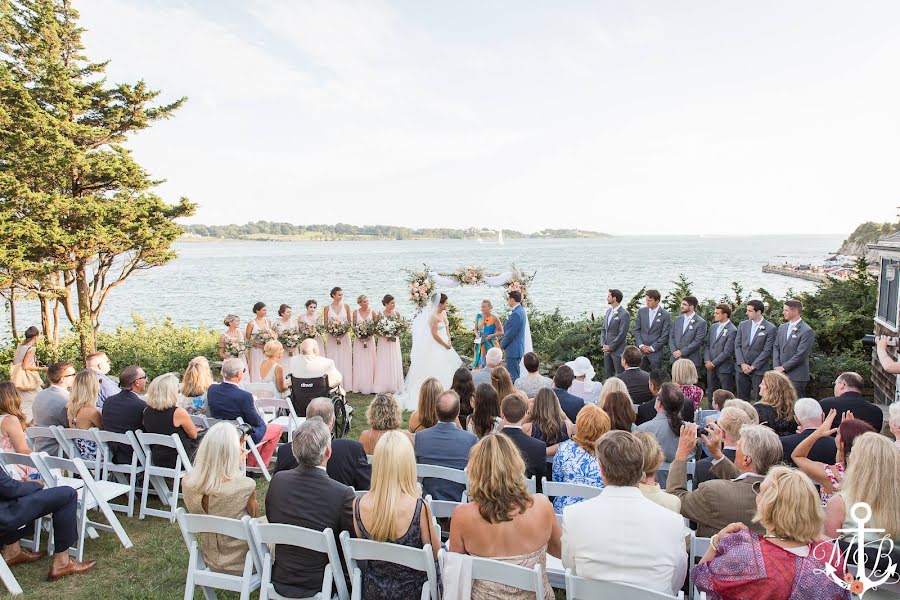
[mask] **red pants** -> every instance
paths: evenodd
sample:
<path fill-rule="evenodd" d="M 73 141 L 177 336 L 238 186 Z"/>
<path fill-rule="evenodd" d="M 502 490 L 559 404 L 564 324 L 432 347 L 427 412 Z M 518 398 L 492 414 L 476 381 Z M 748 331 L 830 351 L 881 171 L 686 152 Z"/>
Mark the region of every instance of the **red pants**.
<path fill-rule="evenodd" d="M 265 465 L 268 465 L 276 449 L 283 430 L 282 426 L 270 423 L 266 428 L 266 432 L 262 440 L 257 443 L 257 449 Z M 259 467 L 254 455 L 251 453 L 246 460 L 249 467 Z"/>

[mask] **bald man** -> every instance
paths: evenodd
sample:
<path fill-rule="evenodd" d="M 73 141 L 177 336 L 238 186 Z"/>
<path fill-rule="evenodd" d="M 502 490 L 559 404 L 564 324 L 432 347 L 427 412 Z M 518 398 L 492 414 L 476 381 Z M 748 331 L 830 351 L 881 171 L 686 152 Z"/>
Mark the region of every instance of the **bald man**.
<path fill-rule="evenodd" d="M 329 384 L 332 387 L 342 384 L 342 374 L 336 369 L 334 360 L 319 356 L 317 340 L 310 338 L 303 341 L 299 346 L 300 354 L 291 359 L 289 365 L 289 375 L 301 379 L 312 379 L 327 375 Z"/>
<path fill-rule="evenodd" d="M 444 392 L 439 396 L 436 406 L 438 421 L 434 426 L 419 432 L 415 436 L 415 451 L 417 463 L 436 465 L 461 470 L 467 466 L 470 451 L 478 439 L 473 434 L 458 427 L 458 419 L 460 408 L 460 400 L 458 394 L 452 389 Z M 422 481 L 425 494 L 430 494 L 434 500 L 460 501 L 466 486 L 445 480 L 426 478 Z"/>

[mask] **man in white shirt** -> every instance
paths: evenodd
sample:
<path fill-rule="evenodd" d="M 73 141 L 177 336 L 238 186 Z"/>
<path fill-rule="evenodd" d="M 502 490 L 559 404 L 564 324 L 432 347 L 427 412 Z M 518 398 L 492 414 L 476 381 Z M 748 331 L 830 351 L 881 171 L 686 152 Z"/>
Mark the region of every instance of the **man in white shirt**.
<path fill-rule="evenodd" d="M 289 365 L 289 375 L 301 379 L 309 379 L 321 377 L 327 374 L 329 386 L 333 387 L 342 384 L 342 374 L 336 369 L 334 360 L 319 356 L 318 346 L 315 340 L 310 338 L 303 341 L 299 347 L 301 353 L 291 359 Z"/>
<path fill-rule="evenodd" d="M 576 575 L 590 579 L 625 583 L 667 594 L 675 595 L 680 590 L 687 571 L 687 555 L 685 550 L 683 518 L 644 497 L 638 486 L 643 476 L 643 452 L 641 442 L 630 433 L 616 430 L 606 433 L 599 440 L 597 449 L 602 477 L 606 487 L 601 495 L 565 508 L 562 529 L 562 563 Z"/>

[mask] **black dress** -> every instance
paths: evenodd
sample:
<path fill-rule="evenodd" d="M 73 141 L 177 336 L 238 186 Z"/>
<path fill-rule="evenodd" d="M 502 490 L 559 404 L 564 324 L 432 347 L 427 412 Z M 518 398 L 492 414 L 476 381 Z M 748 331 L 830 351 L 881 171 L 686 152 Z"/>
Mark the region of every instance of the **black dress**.
<path fill-rule="evenodd" d="M 758 414 L 760 423 L 772 429 L 779 437 L 783 437 L 797 433 L 797 425 L 793 418 L 786 420 L 778 418 L 775 408 L 761 402 L 758 402 L 753 405 Z"/>
<path fill-rule="evenodd" d="M 183 428 L 174 426 L 174 413 L 177 407 L 172 407 L 162 410 L 156 410 L 148 406 L 143 413 L 143 432 L 164 435 L 178 434 L 182 444 L 190 459 L 193 460 L 193 456 L 196 450 L 197 441 L 188 437 Z M 152 453 L 153 465 L 168 468 L 175 468 L 178 454 L 175 449 L 158 445 L 153 447 Z"/>

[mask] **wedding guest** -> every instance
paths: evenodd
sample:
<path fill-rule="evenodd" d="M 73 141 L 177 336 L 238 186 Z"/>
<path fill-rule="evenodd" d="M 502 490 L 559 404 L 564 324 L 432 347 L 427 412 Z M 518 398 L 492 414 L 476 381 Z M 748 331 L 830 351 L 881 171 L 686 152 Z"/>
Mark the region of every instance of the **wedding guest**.
<path fill-rule="evenodd" d="M 616 377 L 609 377 L 604 382 L 600 392 L 596 403 L 602 408 L 605 408 L 605 401 L 607 396 L 612 393 L 620 393 L 628 395 L 628 391 L 627 387 L 623 381 Z M 629 401 L 631 401 L 630 396 L 629 397 Z"/>
<path fill-rule="evenodd" d="M 735 358 L 734 349 L 737 331 L 730 319 L 732 312 L 732 307 L 724 302 L 716 305 L 714 315 L 714 325 L 710 328 L 708 341 L 705 354 L 705 365 L 707 376 L 707 396 L 711 397 L 716 390 L 723 389 L 734 392 L 735 386 L 734 382 Z"/>
<path fill-rule="evenodd" d="M 539 391 L 533 402 L 530 412 L 531 420 L 523 425 L 524 433 L 545 443 L 547 456 L 553 456 L 557 452 L 559 444 L 569 439 L 571 434 L 572 424 L 565 415 L 555 394 L 549 389 L 545 388 Z"/>
<path fill-rule="evenodd" d="M 219 356 L 221 360 L 231 357 L 239 358 L 244 363 L 245 367 L 249 368 L 248 356 L 245 347 L 247 340 L 244 334 L 239 328 L 241 322 L 239 316 L 232 314 L 228 314 L 223 321 L 228 330 L 220 335 L 219 342 Z"/>
<path fill-rule="evenodd" d="M 631 432 L 636 429 L 635 422 L 635 414 L 632 401 L 627 392 L 613 391 L 606 395 L 603 404 L 601 408 L 609 415 L 611 423 L 611 429 Z"/>
<path fill-rule="evenodd" d="M 546 469 L 547 444 L 524 433 L 522 427 L 527 411 L 527 404 L 522 398 L 515 394 L 510 394 L 501 401 L 500 411 L 503 422 L 501 433 L 507 435 L 520 450 L 525 460 L 525 479 L 535 477 L 539 486 L 540 478 L 544 476 Z"/>
<path fill-rule="evenodd" d="M 422 430 L 432 427 L 438 422 L 437 411 L 437 399 L 444 390 L 440 382 L 435 377 L 430 377 L 423 382 L 419 390 L 417 409 L 412 412 L 409 419 L 409 431 L 413 433 L 417 433 Z"/>
<path fill-rule="evenodd" d="M 0 382 L 0 451 L 24 454 L 31 454 L 32 450 L 27 443 L 24 431 L 27 424 L 25 415 L 21 407 L 21 396 L 14 384 L 8 381 Z M 36 472 L 35 468 L 24 465 L 7 464 L 6 469 L 12 478 L 19 481 L 27 480 L 31 474 Z"/>
<path fill-rule="evenodd" d="M 529 494 L 523 478 L 525 464 L 516 445 L 506 435 L 492 434 L 483 438 L 472 449 L 468 468 L 470 502 L 459 505 L 452 514 L 450 530 L 449 548 L 452 552 L 493 559 L 531 569 L 538 563 L 544 568 L 544 597 L 553 598 L 553 592 L 546 577 L 546 555 L 560 557 L 561 529 L 549 500 L 543 494 Z M 493 598 L 524 600 L 535 595 L 492 582 L 477 580 L 472 583 L 471 600 L 487 600 Z"/>
<path fill-rule="evenodd" d="M 403 388 L 403 364 L 399 337 L 391 339 L 383 336 L 377 336 L 374 384 L 373 388 L 374 393 L 397 393 Z M 396 300 L 392 295 L 388 294 L 383 297 L 382 302 L 384 309 L 377 319 L 400 319 L 400 315 L 396 308 Z"/>
<path fill-rule="evenodd" d="M 684 527 L 682 518 L 676 513 L 644 497 L 639 487 L 644 475 L 643 463 L 644 451 L 641 441 L 629 432 L 611 431 L 602 436 L 596 445 L 601 470 L 606 487 L 600 495 L 565 509 L 563 514 L 562 555 L 563 566 L 575 575 L 590 579 L 630 584 L 667 594 L 678 594 L 687 572 L 687 557 L 684 547 Z"/>
<path fill-rule="evenodd" d="M 478 439 L 475 435 L 458 427 L 460 400 L 455 391 L 451 389 L 443 392 L 438 398 L 436 406 L 438 421 L 435 425 L 416 434 L 415 439 L 415 457 L 417 463 L 436 465 L 460 470 L 464 470 L 468 462 L 470 451 Z M 433 478 L 426 478 L 422 480 L 423 494 L 431 495 L 434 500 L 459 501 L 465 489 L 465 485 Z"/>
<path fill-rule="evenodd" d="M 725 401 L 724 408 L 733 406 L 740 409 L 748 415 L 752 424 L 760 424 L 759 414 L 754 405 L 744 400 L 738 399 L 730 399 Z"/>
<path fill-rule="evenodd" d="M 765 533 L 750 531 L 744 523 L 731 523 L 714 535 L 706 552 L 690 575 L 697 590 L 724 600 L 736 600 L 744 598 L 791 598 L 808 597 L 849 600 L 851 593 L 820 574 L 826 571 L 821 559 L 831 556 L 832 544 L 821 535 L 823 516 L 812 485 L 801 473 L 783 466 L 776 466 L 771 469 L 759 487 L 759 493 L 755 497 L 755 521 Z M 843 570 L 842 565 L 834 564 L 839 576 Z M 752 562 L 745 559 L 751 556 L 755 558 Z"/>
<path fill-rule="evenodd" d="M 473 363 L 473 369 L 478 370 L 486 367 L 486 359 L 487 353 L 491 348 L 498 347 L 498 339 L 502 337 L 503 333 L 503 325 L 501 321 L 492 314 L 492 304 L 490 300 L 486 299 L 481 302 L 481 312 L 475 316 L 474 334 L 476 339 L 481 341 L 475 344 L 475 355 Z"/>
<path fill-rule="evenodd" d="M 651 396 L 651 398 L 638 406 L 636 413 L 636 425 L 639 426 L 653 419 L 657 415 L 656 406 L 656 398 L 664 383 L 670 382 L 669 375 L 665 369 L 654 369 L 648 375 L 648 385 Z"/>
<path fill-rule="evenodd" d="M 664 383 L 661 388 L 655 402 L 656 416 L 651 420 L 637 427 L 638 431 L 650 432 L 656 437 L 664 453 L 667 462 L 674 460 L 678 447 L 679 437 L 684 420 L 681 413 L 685 399 L 679 387 L 672 383 Z"/>
<path fill-rule="evenodd" d="M 107 398 L 118 393 L 119 389 L 117 383 L 107 376 L 111 368 L 111 364 L 108 355 L 104 352 L 96 352 L 88 355 L 85 360 L 85 368 L 92 370 L 98 377 L 100 383 L 100 387 L 96 401 L 96 407 L 102 411 L 103 404 Z"/>
<path fill-rule="evenodd" d="M 475 392 L 475 388 L 471 371 L 465 367 L 460 367 L 454 374 L 451 386 L 451 389 L 456 392 L 460 400 L 460 411 L 459 420 L 461 427 L 465 427 L 466 421 L 473 411 L 473 397 Z"/>
<path fill-rule="evenodd" d="M 689 359 L 678 359 L 673 363 L 672 370 L 672 383 L 679 386 L 684 397 L 692 403 L 694 411 L 699 410 L 700 404 L 703 397 L 703 389 L 696 385 L 698 378 L 697 369 Z"/>
<path fill-rule="evenodd" d="M 208 415 L 207 392 L 214 380 L 208 359 L 204 356 L 197 356 L 190 361 L 183 375 L 179 399 L 179 405 L 192 415 Z"/>
<path fill-rule="evenodd" d="M 491 384 L 491 376 L 493 369 L 501 365 L 503 361 L 503 351 L 498 347 L 487 350 L 484 368 L 472 371 L 473 382 L 476 387 L 482 384 Z"/>
<path fill-rule="evenodd" d="M 289 385 L 286 378 L 286 372 L 282 364 L 282 360 L 285 352 L 282 343 L 277 340 L 269 340 L 264 346 L 263 352 L 265 357 L 259 367 L 260 383 L 265 383 L 271 386 L 272 397 L 277 398 L 283 397 L 290 389 Z"/>
<path fill-rule="evenodd" d="M 338 338 L 330 334 L 326 334 L 326 356 L 334 361 L 337 370 L 341 372 L 344 381 L 351 387 L 353 382 L 351 338 L 349 332 Z M 323 323 L 326 327 L 330 321 L 337 321 L 345 323 L 351 323 L 351 310 L 348 304 L 343 303 L 343 290 L 339 287 L 334 287 L 330 292 L 332 302 L 324 307 L 323 314 Z"/>
<path fill-rule="evenodd" d="M 503 336 L 499 345 L 506 352 L 506 367 L 512 381 L 519 378 L 520 372 L 520 362 L 524 353 L 525 329 L 527 325 L 527 317 L 524 309 L 521 305 L 523 295 L 518 291 L 511 291 L 508 295 L 508 305 L 510 309 L 510 313 L 503 327 Z"/>
<path fill-rule="evenodd" d="M 378 441 L 383 434 L 389 431 L 400 430 L 413 443 L 414 438 L 412 433 L 401 429 L 403 422 L 402 410 L 396 398 L 390 394 L 377 394 L 367 408 L 366 416 L 369 429 L 361 432 L 359 440 L 368 456 L 373 454 Z"/>
<path fill-rule="evenodd" d="M 329 388 L 339 386 L 344 382 L 341 372 L 337 369 L 333 360 L 320 355 L 317 342 L 310 338 L 303 341 L 299 346 L 300 354 L 291 359 L 288 375 L 300 379 L 312 379 L 327 376 Z"/>
<path fill-rule="evenodd" d="M 814 433 L 817 428 L 824 423 L 824 415 L 822 407 L 814 398 L 800 398 L 794 405 L 795 420 L 798 424 L 798 433 L 786 436 L 780 438 L 784 451 L 785 463 L 792 468 L 796 466 L 791 457 L 792 453 L 800 443 Z M 812 461 L 831 465 L 835 464 L 837 449 L 835 439 L 829 436 L 823 436 L 814 442 L 807 457 Z"/>
<path fill-rule="evenodd" d="M 649 373 L 640 368 L 642 360 L 642 352 L 635 346 L 630 345 L 625 347 L 622 354 L 622 361 L 623 371 L 616 377 L 625 384 L 630 398 L 636 404 L 641 404 L 653 399 L 653 395 L 650 390 L 649 381 Z"/>
<path fill-rule="evenodd" d="M 31 405 L 34 398 L 42 386 L 40 372 L 47 371 L 47 367 L 39 366 L 36 357 L 36 345 L 41 337 L 38 328 L 31 325 L 24 333 L 24 341 L 15 348 L 12 366 L 10 370 L 10 380 L 16 385 L 22 399 L 24 413 L 29 417 L 31 416 Z"/>
<path fill-rule="evenodd" d="M 745 412 L 734 406 L 723 408 L 717 420 L 706 423 L 706 429 L 719 428 L 722 438 L 722 454 L 734 463 L 736 459 L 736 446 L 741 436 L 740 431 L 743 426 L 753 423 Z M 704 482 L 713 478 L 711 471 L 713 464 L 713 459 L 708 456 L 696 461 L 693 483 L 695 488 Z"/>
<path fill-rule="evenodd" d="M 571 422 L 576 422 L 577 416 L 580 411 L 585 405 L 583 399 L 568 392 L 574 380 L 574 373 L 572 369 L 566 365 L 559 366 L 554 374 L 552 391 L 556 394 L 562 409 Z"/>
<path fill-rule="evenodd" d="M 706 340 L 707 328 L 707 322 L 695 312 L 699 303 L 696 297 L 687 296 L 682 299 L 681 306 L 681 314 L 676 319 L 671 328 L 669 342 L 672 360 L 683 358 L 690 360 L 698 368 L 701 364 L 702 346 Z"/>
<path fill-rule="evenodd" d="M 255 455 L 248 458 L 247 465 L 253 467 L 267 468 L 284 428 L 274 423 L 266 424 L 256 407 L 252 395 L 239 387 L 243 374 L 243 366 L 238 359 L 226 359 L 222 366 L 222 383 L 211 385 L 207 393 L 209 411 L 212 418 L 227 420 L 234 420 L 241 418 L 245 424 L 251 426 L 250 435 L 256 445 L 263 464 L 258 466 Z M 276 363 L 275 368 L 281 368 Z"/>
<path fill-rule="evenodd" d="M 430 509 L 421 496 L 416 477 L 416 459 L 412 445 L 400 432 L 392 431 L 385 434 L 376 445 L 371 490 L 354 501 L 354 536 L 360 538 L 418 548 L 430 544 L 436 562 L 441 547 L 439 530 L 434 527 Z M 394 600 L 398 598 L 414 598 L 421 594 L 427 575 L 420 570 L 375 560 L 369 560 L 362 581 L 362 596 L 368 600 Z"/>
<path fill-rule="evenodd" d="M 187 411 L 177 405 L 178 399 L 178 377 L 171 372 L 159 376 L 152 380 L 147 389 L 146 402 L 141 429 L 146 433 L 154 433 L 169 436 L 177 433 L 189 459 L 193 459 L 197 446 L 198 431 Z M 175 449 L 156 445 L 153 449 L 153 463 L 158 467 L 175 468 L 178 454 Z M 242 370 L 244 366 L 234 358 Z"/>
<path fill-rule="evenodd" d="M 102 415 L 96 406 L 96 402 L 100 386 L 96 373 L 90 369 L 84 369 L 76 374 L 73 383 L 67 411 L 68 424 L 70 428 L 86 430 L 95 427 L 102 430 Z M 95 442 L 83 439 L 75 439 L 74 443 L 82 459 L 86 461 L 96 461 L 97 446 Z"/>
<path fill-rule="evenodd" d="M 659 306 L 661 298 L 659 291 L 655 289 L 648 289 L 645 293 L 645 307 L 640 308 L 634 323 L 633 331 L 636 345 L 642 353 L 641 368 L 648 372 L 662 368 L 663 354 L 663 348 L 668 344 L 671 325 L 671 316 L 665 308 Z"/>
<path fill-rule="evenodd" d="M 241 464 L 246 452 L 237 428 L 228 423 L 218 423 L 210 428 L 199 445 L 192 469 L 183 477 L 184 504 L 190 513 L 241 520 L 244 516 L 258 517 L 260 512 L 256 494 L 255 482 L 241 473 Z M 242 574 L 248 550 L 247 542 L 229 536 L 217 534 L 199 534 L 202 558 L 208 567 L 218 572 L 238 575 Z"/>
<path fill-rule="evenodd" d="M 354 366 L 353 375 L 353 390 L 359 393 L 370 394 L 374 392 L 374 387 L 376 360 L 376 339 L 374 335 L 368 338 L 361 338 L 357 336 L 353 343 L 353 362 Z M 358 308 L 352 312 L 352 321 L 355 328 L 366 321 L 370 327 L 374 325 L 376 314 L 370 307 L 368 296 L 360 295 L 357 299 Z"/>
<path fill-rule="evenodd" d="M 147 383 L 147 377 L 142 368 L 136 365 L 128 365 L 119 373 L 119 382 L 120 390 L 119 394 L 109 397 L 105 403 L 102 413 L 103 429 L 115 433 L 123 433 L 142 429 L 144 411 L 148 406 L 138 394 L 143 393 Z M 109 444 L 113 457 L 113 462 L 117 464 L 131 464 L 133 450 L 130 445 L 111 442 Z"/>
<path fill-rule="evenodd" d="M 538 355 L 533 352 L 528 352 L 523 356 L 523 361 L 526 371 L 526 375 L 518 378 L 514 383 L 514 387 L 519 390 L 524 391 L 530 399 L 534 398 L 537 394 L 539 390 L 546 388 L 552 388 L 553 384 L 551 379 L 544 376 L 539 373 L 539 367 L 540 363 Z"/>
<path fill-rule="evenodd" d="M 596 403 L 602 391 L 601 383 L 592 381 L 595 372 L 590 362 L 586 357 L 581 356 L 574 360 L 564 364 L 572 369 L 574 375 L 574 379 L 571 386 L 567 390 L 569 394 L 580 397 L 586 403 Z"/>
<path fill-rule="evenodd" d="M 509 371 L 504 366 L 498 366 L 491 370 L 491 384 L 496 390 L 498 395 L 501 399 L 507 396 L 515 393 L 515 391 Z"/>
<path fill-rule="evenodd" d="M 617 375 L 623 370 L 621 362 L 622 353 L 626 344 L 626 339 L 630 326 L 631 316 L 621 304 L 624 295 L 619 289 L 609 289 L 607 299 L 610 308 L 607 310 L 601 334 L 601 349 L 604 354 L 604 371 L 607 378 Z"/>
<path fill-rule="evenodd" d="M 876 432 L 881 432 L 884 421 L 884 415 L 880 407 L 865 398 L 862 393 L 864 385 L 864 380 L 860 375 L 854 372 L 844 372 L 837 377 L 834 384 L 834 397 L 821 400 L 822 411 L 828 411 L 832 409 L 837 411 L 833 427 L 839 427 L 843 414 L 849 411 L 853 414 L 855 418 L 860 419 L 870 424 Z"/>
<path fill-rule="evenodd" d="M 280 336 L 283 333 L 297 329 L 297 324 L 292 315 L 292 309 L 290 305 L 285 304 L 281 304 L 278 310 L 278 314 L 279 318 L 273 323 L 273 329 L 276 335 Z M 290 359 L 298 353 L 295 347 L 289 348 L 285 346 L 280 362 L 284 372 L 288 371 Z"/>
<path fill-rule="evenodd" d="M 895 401 L 889 405 L 889 426 L 891 434 L 894 435 L 895 443 L 899 449 L 900 447 L 900 402 Z"/>
<path fill-rule="evenodd" d="M 65 428 L 69 427 L 67 408 L 70 396 L 70 391 L 76 372 L 71 362 L 66 361 L 49 364 L 47 373 L 48 387 L 40 391 L 35 397 L 32 404 L 33 418 L 33 425 L 41 427 L 59 426 Z M 47 438 L 40 438 L 35 441 L 34 452 L 46 452 L 52 456 L 57 456 L 59 449 L 58 442 Z"/>
<path fill-rule="evenodd" d="M 681 502 L 678 497 L 661 489 L 656 479 L 656 474 L 664 461 L 664 455 L 654 435 L 648 432 L 637 432 L 634 437 L 641 443 L 643 454 L 642 478 L 638 486 L 644 497 L 659 505 L 680 515 Z"/>
<path fill-rule="evenodd" d="M 760 422 L 774 430 L 780 436 L 786 436 L 795 433 L 797 429 L 797 425 L 793 417 L 793 408 L 797 398 L 796 389 L 789 379 L 783 373 L 773 370 L 764 375 L 760 388 L 760 401 L 754 404 L 759 416 Z"/>
<path fill-rule="evenodd" d="M 723 389 L 717 389 L 712 395 L 710 400 L 711 408 L 719 413 L 724 407 L 725 402 L 735 398 L 734 394 L 730 391 Z M 718 414 L 714 414 L 713 417 L 718 418 Z"/>
<path fill-rule="evenodd" d="M 498 432 L 501 425 L 500 408 L 500 400 L 494 387 L 488 384 L 479 384 L 473 397 L 473 412 L 467 423 L 466 429 L 480 439 L 489 434 Z"/>
<path fill-rule="evenodd" d="M 785 302 L 783 309 L 783 315 L 785 323 L 779 326 L 773 349 L 773 370 L 787 376 L 794 386 L 797 396 L 804 395 L 810 377 L 809 366 L 809 355 L 815 341 L 815 334 L 811 327 L 801 318 L 802 306 L 800 301 L 792 299 Z"/>
<path fill-rule="evenodd" d="M 552 478 L 554 482 L 573 483 L 603 488 L 604 486 L 596 456 L 596 444 L 600 437 L 610 430 L 611 423 L 608 415 L 594 404 L 588 404 L 579 414 L 571 440 L 561 443 L 553 461 Z M 558 496 L 553 501 L 555 511 L 561 514 L 565 507 L 584 500 L 573 496 Z"/>
<path fill-rule="evenodd" d="M 753 299 L 746 302 L 747 319 L 739 324 L 735 345 L 736 379 L 737 397 L 749 400 L 759 400 L 759 389 L 763 376 L 771 367 L 771 361 L 777 332 L 774 324 L 764 318 L 763 314 L 765 309 L 764 304 L 759 300 Z"/>
<path fill-rule="evenodd" d="M 318 328 L 319 320 L 317 317 L 317 301 L 313 299 L 309 299 L 304 304 L 305 310 L 304 314 L 300 315 L 297 320 L 298 326 L 301 322 L 307 326 Z M 311 338 L 307 339 L 315 339 L 318 349 L 319 356 L 326 356 L 325 348 L 322 335 L 317 334 Z"/>
<path fill-rule="evenodd" d="M 259 373 L 259 366 L 265 358 L 264 353 L 264 343 L 259 342 L 257 336 L 262 333 L 266 332 L 273 337 L 277 337 L 271 323 L 266 317 L 268 309 L 264 302 L 257 302 L 252 309 L 255 316 L 246 326 L 245 335 L 245 339 L 249 341 L 251 346 L 248 362 L 248 372 L 249 382 L 257 382 L 261 380 Z"/>

